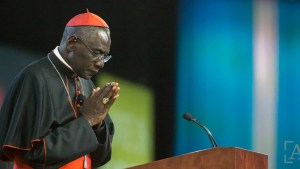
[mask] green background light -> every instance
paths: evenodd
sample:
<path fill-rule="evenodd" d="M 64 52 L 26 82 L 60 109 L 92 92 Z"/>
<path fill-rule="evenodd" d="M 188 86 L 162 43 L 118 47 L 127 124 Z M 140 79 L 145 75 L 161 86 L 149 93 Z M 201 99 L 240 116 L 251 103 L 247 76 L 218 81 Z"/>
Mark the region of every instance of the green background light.
<path fill-rule="evenodd" d="M 153 147 L 154 129 L 154 122 L 153 118 L 154 110 L 154 106 L 153 93 L 150 89 L 138 84 L 133 83 L 127 80 L 125 80 L 107 73 L 102 73 L 97 81 L 97 85 L 101 87 L 108 82 L 118 82 L 121 89 L 119 93 L 121 95 L 111 108 L 109 113 L 114 122 L 115 128 L 115 133 L 112 145 L 112 158 L 110 162 L 101 168 L 110 169 L 124 168 L 141 164 L 153 161 L 153 153 L 154 145 Z"/>

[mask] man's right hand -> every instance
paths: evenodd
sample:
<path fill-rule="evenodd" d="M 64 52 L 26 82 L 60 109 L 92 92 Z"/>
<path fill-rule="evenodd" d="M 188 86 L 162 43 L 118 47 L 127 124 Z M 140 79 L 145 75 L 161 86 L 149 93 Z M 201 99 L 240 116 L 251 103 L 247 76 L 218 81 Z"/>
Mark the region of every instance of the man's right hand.
<path fill-rule="evenodd" d="M 117 82 L 111 82 L 111 83 L 107 83 L 103 88 L 96 87 L 98 88 L 94 89 L 90 96 L 85 100 L 82 109 L 82 113 L 84 116 L 89 122 L 91 126 L 93 126 L 97 124 L 101 124 L 108 112 L 110 108 L 118 97 L 120 97 L 118 93 L 120 89 Z M 107 99 L 109 101 L 106 103 Z"/>

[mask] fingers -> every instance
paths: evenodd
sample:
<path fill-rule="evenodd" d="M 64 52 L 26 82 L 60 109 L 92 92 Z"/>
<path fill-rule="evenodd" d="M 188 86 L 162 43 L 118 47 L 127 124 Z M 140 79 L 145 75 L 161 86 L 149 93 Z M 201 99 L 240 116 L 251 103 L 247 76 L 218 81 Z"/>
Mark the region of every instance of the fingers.
<path fill-rule="evenodd" d="M 100 95 L 100 99 L 105 98 L 109 98 L 110 100 L 112 96 L 113 96 L 116 92 L 117 94 L 120 89 L 118 85 L 118 83 L 114 82 L 111 83 L 106 85 Z"/>
<path fill-rule="evenodd" d="M 112 97 L 108 103 L 106 104 L 109 106 L 111 106 L 119 96 L 119 94 L 117 94 L 113 96 Z"/>
<path fill-rule="evenodd" d="M 110 101 L 113 100 L 117 99 L 119 97 L 118 93 L 120 89 L 119 84 L 116 82 L 110 82 L 112 83 L 107 83 L 102 89 L 98 90 L 96 88 L 97 95 L 98 99 L 102 101 L 104 97 L 105 98 L 108 98 L 109 101 L 105 104 L 110 104 Z"/>
<path fill-rule="evenodd" d="M 82 114 L 92 123 L 90 124 L 95 124 L 99 122 L 103 120 L 112 105 L 119 96 L 119 92 L 120 88 L 118 83 L 114 82 L 110 82 L 112 83 L 108 83 L 102 88 L 98 87 L 94 89 L 93 90 L 91 94 L 85 101 L 82 110 Z M 101 120 L 99 121 L 99 119 L 103 119 Z M 104 101 L 107 100 L 107 102 Z"/>
<path fill-rule="evenodd" d="M 93 89 L 93 93 L 95 93 L 99 91 L 100 89 L 100 87 L 96 87 L 98 88 Z"/>

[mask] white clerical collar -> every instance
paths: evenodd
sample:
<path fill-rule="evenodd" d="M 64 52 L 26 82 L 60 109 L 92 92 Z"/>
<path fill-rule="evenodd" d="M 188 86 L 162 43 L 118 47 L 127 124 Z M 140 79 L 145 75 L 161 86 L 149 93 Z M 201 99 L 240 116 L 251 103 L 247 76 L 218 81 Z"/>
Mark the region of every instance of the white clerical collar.
<path fill-rule="evenodd" d="M 58 47 L 60 46 L 57 46 L 53 51 L 54 53 L 61 62 L 65 64 L 63 65 L 65 65 L 72 70 L 73 70 L 71 66 L 65 61 L 59 52 Z"/>

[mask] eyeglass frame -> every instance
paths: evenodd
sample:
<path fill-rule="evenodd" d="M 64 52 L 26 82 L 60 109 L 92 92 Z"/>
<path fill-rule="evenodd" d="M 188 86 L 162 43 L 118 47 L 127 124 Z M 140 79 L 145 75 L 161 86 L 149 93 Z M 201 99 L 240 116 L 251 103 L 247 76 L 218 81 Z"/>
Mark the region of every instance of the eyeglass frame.
<path fill-rule="evenodd" d="M 109 61 L 112 57 L 112 55 L 107 54 L 107 55 L 94 52 L 91 48 L 86 45 L 81 39 L 75 36 L 74 36 L 76 40 L 78 39 L 89 51 L 94 57 L 93 59 L 95 60 L 93 61 L 97 61 L 97 59 L 101 59 L 99 60 L 102 61 L 105 63 Z M 99 55 L 101 56 L 98 56 Z"/>

